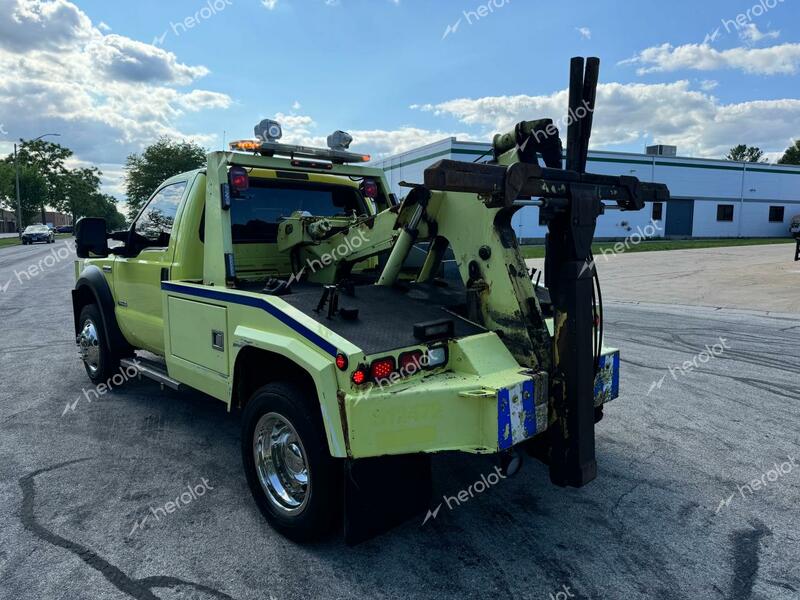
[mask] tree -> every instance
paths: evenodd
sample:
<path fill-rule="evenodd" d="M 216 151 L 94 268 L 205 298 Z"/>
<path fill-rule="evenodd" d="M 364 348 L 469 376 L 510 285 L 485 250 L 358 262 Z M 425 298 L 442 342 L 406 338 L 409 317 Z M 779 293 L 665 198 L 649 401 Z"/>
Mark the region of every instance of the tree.
<path fill-rule="evenodd" d="M 19 226 L 22 230 L 26 225 L 37 221 L 37 216 L 41 206 L 41 200 L 47 193 L 47 184 L 45 179 L 34 166 L 20 164 L 19 172 L 20 194 L 22 216 L 22 220 Z M 17 206 L 16 197 L 16 178 L 13 158 L 9 158 L 0 161 L 0 206 L 16 213 Z"/>
<path fill-rule="evenodd" d="M 20 145 L 18 151 L 18 159 L 21 166 L 26 165 L 35 169 L 44 177 L 46 188 L 45 194 L 39 197 L 42 224 L 45 222 L 45 206 L 57 207 L 64 192 L 65 177 L 67 170 L 64 164 L 67 159 L 73 156 L 73 151 L 56 143 L 41 139 L 32 141 L 20 140 Z"/>
<path fill-rule="evenodd" d="M 112 196 L 100 193 L 100 178 L 102 174 L 96 167 L 70 170 L 66 173 L 62 185 L 64 191 L 57 208 L 72 215 L 74 223 L 83 216 L 106 218 L 108 229 L 112 230 L 124 228 L 125 220 L 116 207 L 116 199 Z"/>
<path fill-rule="evenodd" d="M 767 159 L 763 158 L 765 153 L 759 148 L 754 146 L 748 146 L 745 144 L 740 144 L 730 149 L 730 150 L 725 159 L 738 162 L 767 162 Z"/>
<path fill-rule="evenodd" d="M 796 140 L 793 145 L 788 148 L 782 157 L 778 160 L 778 164 L 793 165 L 800 165 L 800 140 Z"/>
<path fill-rule="evenodd" d="M 136 215 L 143 204 L 163 181 L 177 174 L 199 168 L 206 163 L 206 150 L 197 144 L 187 141 L 179 141 L 166 137 L 161 137 L 158 141 L 145 149 L 141 155 L 131 154 L 127 159 L 125 169 L 125 184 L 128 206 L 128 217 L 132 220 Z"/>

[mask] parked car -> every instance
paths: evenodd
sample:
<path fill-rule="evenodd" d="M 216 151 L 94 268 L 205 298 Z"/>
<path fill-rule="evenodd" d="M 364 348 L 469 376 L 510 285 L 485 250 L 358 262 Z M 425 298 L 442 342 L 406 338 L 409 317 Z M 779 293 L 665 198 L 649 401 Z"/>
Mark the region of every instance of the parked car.
<path fill-rule="evenodd" d="M 55 239 L 55 234 L 48 226 L 39 224 L 40 225 L 31 225 L 26 228 L 22 235 L 22 245 L 32 244 L 37 242 L 54 243 Z"/>
<path fill-rule="evenodd" d="M 56 228 L 56 232 L 59 233 L 73 233 L 73 226 L 71 225 L 64 225 Z"/>

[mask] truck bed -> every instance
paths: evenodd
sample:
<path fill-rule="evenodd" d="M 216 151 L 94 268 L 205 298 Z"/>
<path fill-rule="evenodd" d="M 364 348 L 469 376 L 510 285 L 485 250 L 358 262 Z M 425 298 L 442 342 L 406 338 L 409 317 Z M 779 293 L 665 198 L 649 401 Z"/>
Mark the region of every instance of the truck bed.
<path fill-rule="evenodd" d="M 432 284 L 410 284 L 404 288 L 369 285 L 356 286 L 353 297 L 341 292 L 339 299 L 339 308 L 358 309 L 358 320 L 349 321 L 337 316 L 329 320 L 325 309 L 318 315 L 315 311 L 322 294 L 323 286 L 306 283 L 293 285 L 292 293 L 281 297 L 286 302 L 317 320 L 333 331 L 360 347 L 367 355 L 416 345 L 421 342 L 413 336 L 413 324 L 446 319 L 454 321 L 456 338 L 483 333 L 485 329 L 458 316 L 455 312 L 464 301 L 464 289 L 454 289 Z"/>

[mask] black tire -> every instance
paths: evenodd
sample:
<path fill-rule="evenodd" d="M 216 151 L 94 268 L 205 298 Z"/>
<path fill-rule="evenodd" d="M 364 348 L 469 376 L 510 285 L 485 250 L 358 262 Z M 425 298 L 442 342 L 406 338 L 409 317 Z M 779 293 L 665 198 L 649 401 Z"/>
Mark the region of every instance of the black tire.
<path fill-rule="evenodd" d="M 341 513 L 342 485 L 342 462 L 330 456 L 323 426 L 316 410 L 312 410 L 313 403 L 318 401 L 315 395 L 289 383 L 279 382 L 265 385 L 253 394 L 243 411 L 241 445 L 244 468 L 248 484 L 258 507 L 268 522 L 277 530 L 288 538 L 298 542 L 310 541 L 325 536 L 338 521 Z M 300 442 L 308 483 L 303 494 L 304 501 L 290 515 L 288 507 L 280 507 L 260 479 L 255 457 L 257 434 L 256 429 L 260 422 L 268 424 L 276 415 L 290 424 Z"/>
<path fill-rule="evenodd" d="M 94 327 L 96 343 L 91 343 L 91 347 L 97 347 L 96 362 L 93 355 L 91 361 L 84 360 L 84 367 L 91 381 L 95 384 L 104 383 L 119 371 L 119 356 L 109 350 L 106 333 L 99 308 L 96 304 L 88 304 L 83 307 L 80 313 L 78 324 L 78 335 L 80 340 L 89 321 Z"/>

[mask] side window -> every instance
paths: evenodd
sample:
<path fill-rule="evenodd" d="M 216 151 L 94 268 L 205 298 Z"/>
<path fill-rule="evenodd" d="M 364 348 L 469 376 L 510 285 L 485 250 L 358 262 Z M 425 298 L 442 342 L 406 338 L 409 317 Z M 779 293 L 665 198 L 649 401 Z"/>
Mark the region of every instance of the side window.
<path fill-rule="evenodd" d="M 652 221 L 659 221 L 663 219 L 663 202 L 654 202 L 652 208 Z"/>
<path fill-rule="evenodd" d="M 172 229 L 178 206 L 188 182 L 179 182 L 165 187 L 158 191 L 150 200 L 134 224 L 134 231 L 147 246 L 156 247 L 164 247 L 168 246 Z"/>

